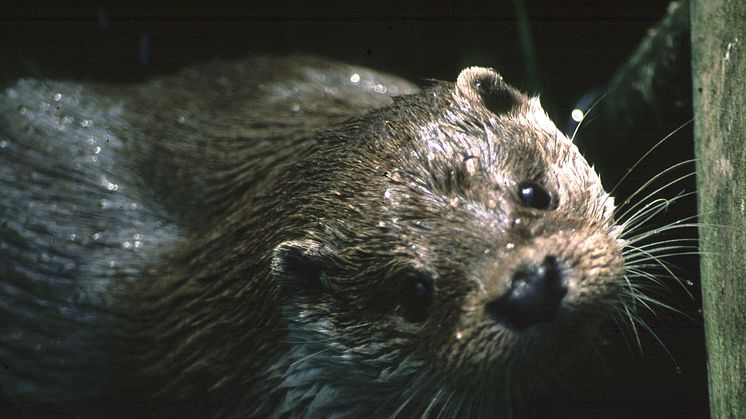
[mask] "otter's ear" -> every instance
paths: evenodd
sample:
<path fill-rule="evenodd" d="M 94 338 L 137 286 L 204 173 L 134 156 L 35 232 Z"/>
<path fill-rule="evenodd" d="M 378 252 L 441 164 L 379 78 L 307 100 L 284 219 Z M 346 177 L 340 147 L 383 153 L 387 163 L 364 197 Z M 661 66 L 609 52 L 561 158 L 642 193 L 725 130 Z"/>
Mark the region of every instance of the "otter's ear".
<path fill-rule="evenodd" d="M 461 71 L 456 82 L 456 90 L 458 95 L 471 102 L 479 103 L 489 111 L 496 115 L 507 113 L 516 108 L 522 103 L 527 101 L 527 97 L 506 83 L 500 75 L 492 69 L 479 67 L 470 67 Z"/>
<path fill-rule="evenodd" d="M 299 284 L 317 286 L 321 285 L 321 281 L 325 265 L 323 256 L 318 243 L 311 240 L 290 240 L 282 243 L 275 247 L 271 264 L 272 276 L 282 284 L 291 283 L 295 286 Z"/>

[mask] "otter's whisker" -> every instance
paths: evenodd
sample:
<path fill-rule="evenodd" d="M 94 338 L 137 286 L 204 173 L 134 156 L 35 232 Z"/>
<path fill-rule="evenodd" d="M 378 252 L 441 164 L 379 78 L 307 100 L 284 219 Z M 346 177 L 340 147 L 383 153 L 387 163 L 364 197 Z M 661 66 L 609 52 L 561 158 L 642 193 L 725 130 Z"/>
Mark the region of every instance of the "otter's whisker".
<path fill-rule="evenodd" d="M 641 270 L 644 268 L 663 268 L 667 273 L 670 278 L 674 279 L 692 299 L 693 295 L 682 279 L 672 271 L 670 264 L 664 260 L 666 258 L 687 255 L 700 255 L 701 251 L 697 250 L 697 246 L 661 246 L 650 248 L 650 246 L 641 247 L 629 246 L 628 249 L 630 249 L 625 257 L 625 269 L 629 272 L 636 272 L 638 276 L 642 276 L 651 280 L 655 275 Z M 645 262 L 654 262 L 652 265 Z M 688 239 L 678 239 L 682 241 Z M 655 283 L 660 283 L 656 279 Z M 671 241 L 679 241 L 675 239 Z"/>
<path fill-rule="evenodd" d="M 621 224 L 622 228 L 625 230 L 622 236 L 626 236 L 634 232 L 659 214 L 667 209 L 670 201 L 668 199 L 660 198 L 646 204 L 638 213 L 636 213 L 633 217 Z M 631 228 L 628 223 L 635 223 Z"/>
<path fill-rule="evenodd" d="M 433 382 L 437 380 L 433 376 L 427 377 L 424 381 L 419 377 L 416 376 L 409 380 L 408 388 L 414 388 L 410 396 L 400 403 L 399 407 L 390 414 L 389 419 L 395 419 L 399 417 L 399 415 L 407 409 L 411 403 L 420 397 L 422 393 L 426 393 L 432 391 L 433 388 L 441 388 L 440 382 L 443 380 L 438 379 L 438 385 Z M 417 414 L 417 411 L 414 411 L 409 414 L 410 418 L 413 415 L 422 416 Z"/>
<path fill-rule="evenodd" d="M 675 307 L 660 300 L 651 297 L 646 295 L 641 295 L 643 296 L 637 298 L 641 298 L 645 301 L 644 305 L 653 314 L 657 317 L 659 317 L 656 310 L 649 305 L 654 305 L 658 307 L 664 308 L 670 311 L 687 317 L 691 317 L 679 309 Z M 640 302 L 643 303 L 643 301 Z"/>
<path fill-rule="evenodd" d="M 616 210 L 618 211 L 625 208 L 636 197 L 648 189 L 652 184 L 673 172 L 685 166 L 688 166 L 696 163 L 698 159 L 688 159 L 674 164 L 656 174 L 640 186 L 620 204 L 618 205 Z M 696 174 L 696 171 L 690 170 L 684 175 L 671 181 L 664 186 L 659 188 L 654 192 L 650 192 L 642 198 L 636 200 L 638 204 L 643 203 L 657 192 L 685 179 L 688 176 L 692 176 Z"/>
<path fill-rule="evenodd" d="M 632 171 L 646 158 L 656 149 L 666 141 L 688 125 L 693 122 L 693 118 L 681 124 L 679 127 L 678 127 L 672 131 L 659 141 L 651 148 L 634 164 L 630 167 L 622 177 L 609 192 L 609 195 L 613 195 L 616 190 Z"/>
<path fill-rule="evenodd" d="M 623 254 L 626 260 L 625 262 L 627 266 L 632 266 L 634 262 L 642 259 L 650 255 L 654 255 L 660 257 L 665 257 L 679 255 L 690 254 L 693 252 L 699 254 L 697 245 L 674 244 L 668 245 L 663 244 L 659 246 L 652 246 L 653 244 L 639 247 L 631 246 L 627 248 Z"/>
<path fill-rule="evenodd" d="M 667 246 L 663 248 L 644 249 L 644 251 L 636 252 L 635 249 L 630 249 L 624 255 L 626 259 L 625 268 L 636 267 L 641 268 L 650 266 L 643 263 L 651 259 L 650 255 L 660 258 L 666 258 L 687 255 L 697 255 L 701 254 L 697 247 L 693 245 L 690 246 L 682 245 L 676 246 Z"/>
<path fill-rule="evenodd" d="M 641 354 L 643 351 L 643 349 L 636 322 L 636 317 L 629 308 L 629 304 L 623 304 L 622 307 L 626 316 L 629 321 L 629 325 L 632 329 L 633 335 L 638 348 Z M 630 303 L 634 306 L 638 299 L 634 298 Z M 625 277 L 625 280 L 629 283 L 629 279 Z M 630 286 L 631 292 L 634 288 Z M 634 290 L 632 293 L 633 297 L 635 293 Z"/>
<path fill-rule="evenodd" d="M 441 398 L 444 392 L 444 387 L 440 387 L 435 393 L 432 397 L 421 416 L 424 417 L 428 417 L 432 409 L 440 402 L 441 402 Z M 449 396 L 449 398 L 453 396 L 453 392 Z"/>
<path fill-rule="evenodd" d="M 624 229 L 621 235 L 622 238 L 629 239 L 637 236 L 637 232 L 649 222 L 662 212 L 667 210 L 671 204 L 684 197 L 696 194 L 693 192 L 691 193 L 683 193 L 674 198 L 668 199 L 660 198 L 651 202 L 628 219 L 622 225 Z M 679 224 L 698 218 L 694 215 L 669 222 L 662 227 Z M 645 232 L 643 234 L 652 231 L 660 231 L 656 228 Z M 698 221 L 692 224 L 699 224 Z"/>
<path fill-rule="evenodd" d="M 657 188 L 641 199 L 635 204 L 627 208 L 624 207 L 630 202 L 630 200 L 645 189 L 652 180 L 632 194 L 615 212 L 615 217 L 618 219 L 623 219 L 630 213 L 642 205 L 648 206 L 647 201 L 652 197 L 673 185 L 696 175 L 696 172 L 690 172 L 675 179 Z M 626 210 L 620 215 L 617 214 L 617 210 L 624 208 Z M 669 199 L 677 199 L 677 197 Z M 688 193 L 690 194 L 694 191 Z"/>
<path fill-rule="evenodd" d="M 641 208 L 638 212 L 625 222 L 626 229 L 622 232 L 621 237 L 628 240 L 638 237 L 637 231 L 649 221 L 666 209 L 673 203 L 685 197 L 694 195 L 694 192 L 680 194 L 675 197 L 666 200 L 660 199 L 648 208 Z M 698 219 L 697 214 L 681 218 L 667 223 L 662 227 L 679 224 Z M 700 227 L 705 226 L 697 221 L 690 224 L 696 224 Z M 641 233 L 644 234 L 654 230 L 659 231 L 656 229 L 652 229 Z"/>
<path fill-rule="evenodd" d="M 636 300 L 636 304 L 635 306 L 637 310 L 639 308 L 637 307 L 642 307 L 655 315 L 656 315 L 654 310 L 650 306 L 646 300 L 641 293 L 634 293 L 636 294 L 632 297 Z"/>
<path fill-rule="evenodd" d="M 633 345 L 630 341 L 629 330 L 633 331 L 633 335 L 635 334 L 634 325 L 631 319 L 627 318 L 627 314 L 623 312 L 623 306 L 628 303 L 620 300 L 621 307 L 614 307 L 617 309 L 612 313 L 611 318 L 614 323 L 619 331 L 621 332 L 620 335 L 623 339 L 628 351 L 631 353 L 633 352 Z M 638 346 L 638 350 L 642 350 Z"/>
<path fill-rule="evenodd" d="M 645 254 L 648 255 L 650 260 L 654 262 L 655 262 L 669 274 L 671 278 L 677 279 L 677 282 L 681 283 L 677 275 L 675 275 L 666 262 L 662 261 L 661 258 L 648 252 L 649 251 L 641 250 L 640 252 Z"/>
<path fill-rule="evenodd" d="M 690 216 L 685 217 L 669 222 L 662 226 L 639 233 L 634 232 L 640 227 L 640 224 L 635 225 L 634 227 L 625 231 L 621 235 L 621 237 L 628 242 L 633 241 L 639 241 L 641 236 L 646 235 L 646 237 L 651 234 L 654 235 L 663 232 L 661 229 L 673 226 L 679 226 L 683 225 L 687 228 L 717 227 L 717 226 L 705 224 L 698 221 L 690 222 L 691 220 L 695 220 L 699 217 L 695 214 Z"/>
<path fill-rule="evenodd" d="M 585 116 L 579 121 L 574 130 L 570 138 L 574 143 L 575 138 L 579 131 L 581 127 L 587 126 L 586 120 L 588 120 L 588 123 L 592 122 L 595 117 L 595 113 L 593 113 L 597 105 L 598 105 L 608 96 L 609 92 L 607 91 L 597 97 L 585 113 Z M 593 114 L 593 117 L 589 117 Z"/>
<path fill-rule="evenodd" d="M 461 411 L 464 401 L 466 397 L 462 395 L 455 392 L 451 391 L 449 395 L 440 410 L 438 417 L 445 419 L 453 417 L 458 416 L 458 412 Z"/>
<path fill-rule="evenodd" d="M 626 245 L 630 245 L 646 239 L 653 236 L 658 235 L 662 233 L 676 230 L 687 229 L 694 229 L 704 227 L 708 227 L 700 222 L 694 223 L 686 223 L 678 224 L 678 222 L 674 222 L 664 226 L 657 228 L 638 234 L 627 240 Z"/>
<path fill-rule="evenodd" d="M 656 249 L 663 245 L 669 245 L 677 243 L 694 243 L 690 245 L 683 244 L 680 246 L 686 247 L 697 248 L 698 241 L 694 238 L 675 238 L 649 243 L 634 247 L 635 248 L 647 249 L 651 247 Z M 625 247 L 622 253 L 623 255 L 632 254 L 633 247 Z"/>
<path fill-rule="evenodd" d="M 637 278 L 643 278 L 655 284 L 655 286 L 659 287 L 664 285 L 664 281 L 660 277 L 649 272 L 633 268 L 627 267 L 627 272 L 633 276 L 629 277 L 632 279 Z M 645 289 L 650 290 L 655 289 L 648 282 L 642 283 L 636 281 L 628 285 L 637 290 Z M 651 267 L 658 267 L 655 265 Z"/>
<path fill-rule="evenodd" d="M 648 309 L 651 313 L 657 316 L 657 313 L 648 305 L 651 304 L 669 309 L 679 314 L 685 315 L 686 314 L 675 308 L 652 296 L 651 293 L 661 289 L 659 288 L 637 283 L 631 287 L 639 292 L 635 292 L 634 295 L 630 294 L 630 296 L 636 300 L 636 302 Z M 665 294 L 659 292 L 660 296 Z"/>
<path fill-rule="evenodd" d="M 677 256 L 692 255 L 700 255 L 703 253 L 699 251 L 678 251 L 676 252 L 664 253 L 660 254 L 656 253 L 652 253 L 644 257 L 641 256 L 637 258 L 629 260 L 632 262 L 637 263 L 640 262 L 645 262 L 651 260 L 661 260 L 665 258 Z M 633 264 L 629 266 L 634 266 Z"/>
<path fill-rule="evenodd" d="M 650 326 L 642 319 L 638 317 L 634 320 L 639 326 L 647 331 L 655 340 L 661 347 L 673 363 L 676 364 L 676 361 L 672 354 L 668 348 L 665 344 Z"/>
<path fill-rule="evenodd" d="M 397 419 L 401 413 L 407 406 L 415 396 L 417 393 L 417 391 L 415 391 L 406 399 L 400 404 L 398 408 L 391 413 L 388 418 L 391 419 Z"/>
<path fill-rule="evenodd" d="M 633 215 L 622 224 L 624 230 L 621 236 L 627 238 L 631 236 L 649 221 L 662 212 L 668 209 L 670 205 L 688 196 L 693 196 L 695 192 L 682 193 L 673 198 L 668 199 L 660 198 L 649 203 L 645 207 L 641 208 Z M 685 222 L 693 219 L 697 219 L 697 214 L 667 223 L 667 225 Z"/>

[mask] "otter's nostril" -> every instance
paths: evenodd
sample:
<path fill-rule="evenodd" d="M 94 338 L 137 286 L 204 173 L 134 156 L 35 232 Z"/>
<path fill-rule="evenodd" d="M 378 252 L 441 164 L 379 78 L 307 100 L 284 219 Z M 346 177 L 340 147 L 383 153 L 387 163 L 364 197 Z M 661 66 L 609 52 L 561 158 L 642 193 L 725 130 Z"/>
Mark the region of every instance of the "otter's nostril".
<path fill-rule="evenodd" d="M 498 321 L 511 328 L 522 330 L 534 324 L 549 321 L 554 318 L 567 291 L 563 283 L 562 270 L 556 257 L 551 255 L 546 257 L 540 265 L 522 265 L 513 273 L 510 288 L 503 296 L 487 304 L 487 312 Z"/>

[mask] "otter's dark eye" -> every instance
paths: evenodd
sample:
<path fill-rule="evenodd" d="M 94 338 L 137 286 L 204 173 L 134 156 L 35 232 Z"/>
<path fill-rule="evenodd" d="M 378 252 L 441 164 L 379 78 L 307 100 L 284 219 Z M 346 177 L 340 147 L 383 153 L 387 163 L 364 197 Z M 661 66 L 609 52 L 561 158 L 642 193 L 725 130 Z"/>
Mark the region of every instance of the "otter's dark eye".
<path fill-rule="evenodd" d="M 400 296 L 403 309 L 407 318 L 413 321 L 423 321 L 428 315 L 430 306 L 432 305 L 434 293 L 432 276 L 428 272 L 419 270 L 412 270 L 403 274 L 401 285 L 402 287 Z"/>
<path fill-rule="evenodd" d="M 522 203 L 528 207 L 541 210 L 549 210 L 553 203 L 551 196 L 544 187 L 534 182 L 523 182 L 518 185 L 518 196 Z"/>

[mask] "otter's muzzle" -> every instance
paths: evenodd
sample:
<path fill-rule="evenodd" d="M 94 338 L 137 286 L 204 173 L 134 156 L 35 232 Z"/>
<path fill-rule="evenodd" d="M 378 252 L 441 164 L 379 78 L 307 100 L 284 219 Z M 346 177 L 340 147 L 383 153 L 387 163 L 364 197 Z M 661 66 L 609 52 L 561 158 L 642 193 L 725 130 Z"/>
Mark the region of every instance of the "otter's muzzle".
<path fill-rule="evenodd" d="M 500 297 L 487 304 L 487 312 L 497 321 L 509 328 L 521 331 L 535 324 L 550 321 L 554 319 L 567 290 L 564 284 L 562 269 L 556 257 L 551 255 L 545 257 L 541 264 L 522 264 L 514 272 L 512 276 L 509 289 Z"/>

